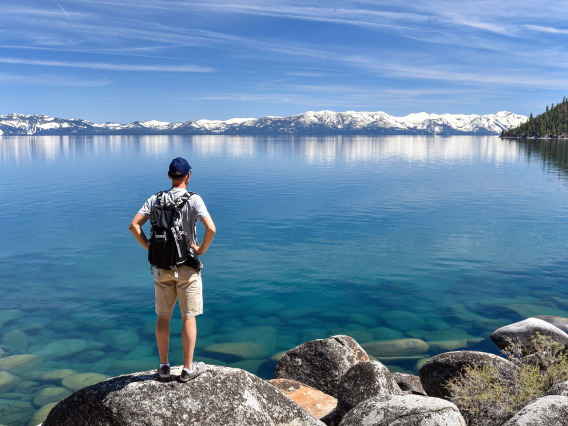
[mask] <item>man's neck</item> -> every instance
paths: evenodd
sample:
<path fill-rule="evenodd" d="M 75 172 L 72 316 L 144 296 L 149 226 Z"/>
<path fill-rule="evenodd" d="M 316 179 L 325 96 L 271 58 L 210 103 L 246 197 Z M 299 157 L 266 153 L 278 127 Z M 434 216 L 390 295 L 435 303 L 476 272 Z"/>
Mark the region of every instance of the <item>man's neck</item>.
<path fill-rule="evenodd" d="M 181 184 L 177 185 L 172 185 L 172 188 L 171 189 L 177 188 L 181 189 L 185 189 L 187 188 L 187 184 L 186 184 L 182 182 Z"/>

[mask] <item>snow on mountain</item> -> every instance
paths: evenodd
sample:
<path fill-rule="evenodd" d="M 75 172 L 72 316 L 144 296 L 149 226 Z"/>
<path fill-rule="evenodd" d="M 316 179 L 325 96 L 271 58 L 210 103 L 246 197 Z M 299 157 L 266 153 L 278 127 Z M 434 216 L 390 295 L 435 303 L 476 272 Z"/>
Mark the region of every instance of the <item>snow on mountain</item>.
<path fill-rule="evenodd" d="M 236 118 L 228 120 L 203 120 L 174 123 L 152 120 L 127 124 L 109 123 L 98 124 L 79 119 L 63 119 L 40 115 L 9 114 L 0 116 L 0 135 L 83 135 L 106 134 L 195 134 L 262 135 L 330 135 L 335 134 L 370 135 L 408 134 L 439 135 L 472 134 L 484 135 L 498 134 L 527 120 L 526 116 L 504 111 L 487 115 L 441 114 L 416 113 L 401 117 L 391 116 L 383 112 L 360 112 L 308 111 L 301 114 L 289 117 L 266 116 L 259 119 L 249 118 Z"/>

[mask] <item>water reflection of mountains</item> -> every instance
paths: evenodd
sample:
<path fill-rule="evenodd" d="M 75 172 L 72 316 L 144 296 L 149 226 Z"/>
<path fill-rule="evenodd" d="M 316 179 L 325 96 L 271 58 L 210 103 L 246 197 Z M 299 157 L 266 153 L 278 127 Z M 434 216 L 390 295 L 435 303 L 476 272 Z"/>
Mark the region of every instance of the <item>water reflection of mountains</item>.
<path fill-rule="evenodd" d="M 333 163 L 337 161 L 348 163 L 374 162 L 396 157 L 412 163 L 435 161 L 472 161 L 476 159 L 492 160 L 497 163 L 515 163 L 523 160 L 527 161 L 538 160 L 548 169 L 553 168 L 562 171 L 562 175 L 568 175 L 568 141 L 558 140 L 540 140 L 512 139 L 502 140 L 494 136 L 385 136 L 381 137 L 351 136 L 306 137 L 296 136 L 272 137 L 214 136 L 36 136 L 0 137 L 0 161 L 9 162 L 50 161 L 60 158 L 72 158 L 79 154 L 87 154 L 94 157 L 105 155 L 131 155 L 154 156 L 173 151 L 182 152 L 189 156 L 193 153 L 204 155 L 228 154 L 233 157 L 262 157 L 273 158 L 285 155 L 294 155 L 309 163 Z"/>

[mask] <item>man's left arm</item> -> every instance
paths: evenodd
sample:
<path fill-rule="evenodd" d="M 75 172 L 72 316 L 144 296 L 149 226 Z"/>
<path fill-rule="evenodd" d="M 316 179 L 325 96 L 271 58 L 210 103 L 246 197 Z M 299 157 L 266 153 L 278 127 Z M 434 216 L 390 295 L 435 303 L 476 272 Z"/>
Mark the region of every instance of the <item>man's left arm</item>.
<path fill-rule="evenodd" d="M 216 232 L 216 228 L 214 223 L 210 215 L 200 218 L 201 222 L 205 228 L 205 234 L 202 241 L 200 245 L 191 245 L 190 247 L 199 255 L 205 254 L 211 243 Z"/>

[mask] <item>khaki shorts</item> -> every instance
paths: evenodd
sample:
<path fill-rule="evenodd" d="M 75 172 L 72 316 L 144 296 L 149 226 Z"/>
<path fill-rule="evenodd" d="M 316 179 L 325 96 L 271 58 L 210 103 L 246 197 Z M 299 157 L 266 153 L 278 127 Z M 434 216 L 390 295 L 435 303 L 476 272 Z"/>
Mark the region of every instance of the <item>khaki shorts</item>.
<path fill-rule="evenodd" d="M 178 268 L 178 278 L 175 278 L 174 270 L 156 269 L 154 278 L 155 288 L 155 310 L 157 315 L 171 317 L 175 306 L 176 299 L 178 300 L 182 317 L 193 317 L 203 313 L 202 282 L 200 273 L 187 266 L 183 265 Z"/>

